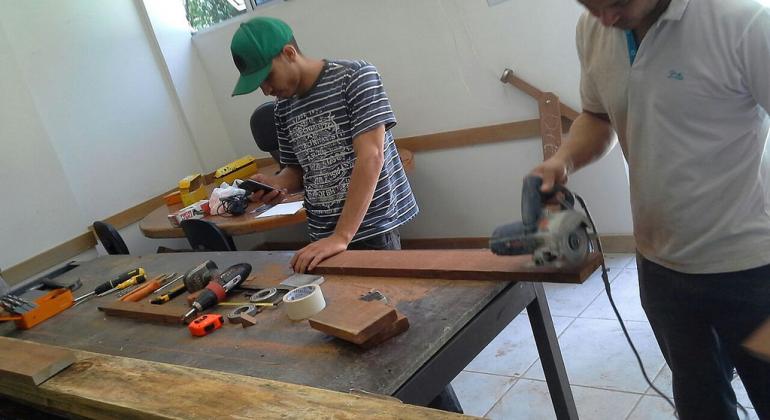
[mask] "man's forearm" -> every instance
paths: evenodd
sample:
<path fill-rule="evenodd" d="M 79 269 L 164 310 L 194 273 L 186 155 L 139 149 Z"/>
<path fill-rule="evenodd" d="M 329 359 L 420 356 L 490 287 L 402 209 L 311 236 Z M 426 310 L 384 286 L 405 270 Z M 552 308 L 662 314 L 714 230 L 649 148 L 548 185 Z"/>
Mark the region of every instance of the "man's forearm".
<path fill-rule="evenodd" d="M 568 136 L 552 159 L 562 160 L 568 166 L 568 174 L 573 172 L 604 156 L 614 146 L 615 136 L 612 127 L 608 121 L 602 117 L 586 112 L 582 112 L 571 126 Z"/>
<path fill-rule="evenodd" d="M 353 169 L 346 200 L 342 213 L 335 229 L 335 234 L 339 235 L 350 242 L 355 234 L 358 230 L 371 203 L 379 176 L 384 162 L 384 157 L 381 153 L 369 156 L 359 156 L 356 161 Z"/>

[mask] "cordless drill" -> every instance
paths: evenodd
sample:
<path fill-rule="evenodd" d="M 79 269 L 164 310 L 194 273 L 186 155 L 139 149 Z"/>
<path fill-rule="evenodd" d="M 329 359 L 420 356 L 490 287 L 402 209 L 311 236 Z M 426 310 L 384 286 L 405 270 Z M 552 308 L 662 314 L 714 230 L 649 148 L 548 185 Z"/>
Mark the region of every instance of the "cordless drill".
<path fill-rule="evenodd" d="M 216 305 L 225 299 L 227 294 L 242 283 L 248 277 L 253 267 L 247 263 L 240 263 L 232 266 L 214 277 L 202 291 L 192 304 L 192 308 L 183 316 L 183 322 L 187 323 L 194 318 L 196 314 Z"/>

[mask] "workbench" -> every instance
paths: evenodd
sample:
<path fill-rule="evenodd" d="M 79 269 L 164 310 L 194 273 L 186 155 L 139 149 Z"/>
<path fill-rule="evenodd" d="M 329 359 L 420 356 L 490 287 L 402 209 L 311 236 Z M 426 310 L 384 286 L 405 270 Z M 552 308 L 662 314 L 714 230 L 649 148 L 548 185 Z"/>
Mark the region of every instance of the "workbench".
<path fill-rule="evenodd" d="M 541 283 L 326 275 L 321 287 L 328 305 L 342 298 L 356 298 L 372 289 L 380 290 L 410 322 L 410 330 L 370 350 L 364 350 L 314 330 L 305 322 L 291 322 L 281 308 L 267 309 L 257 316 L 258 324 L 247 329 L 230 323 L 206 337 L 194 338 L 183 325 L 165 325 L 107 316 L 96 307 L 114 301 L 116 296 L 94 298 L 27 331 L 13 330 L 11 325 L 0 326 L 0 335 L 80 350 L 232 373 L 345 392 L 356 389 L 378 394 L 391 395 L 407 403 L 426 406 L 497 335 L 525 308 L 531 324 L 557 418 L 578 418 L 543 288 Z M 64 274 L 62 278 L 80 278 L 84 286 L 75 295 L 85 294 L 102 281 L 134 267 L 143 267 L 149 274 L 183 272 L 207 259 L 214 260 L 221 269 L 240 262 L 249 262 L 260 281 L 277 283 L 291 274 L 289 266 L 290 252 L 164 253 L 145 256 L 102 256 Z M 224 314 L 233 308 L 228 306 L 218 311 Z"/>

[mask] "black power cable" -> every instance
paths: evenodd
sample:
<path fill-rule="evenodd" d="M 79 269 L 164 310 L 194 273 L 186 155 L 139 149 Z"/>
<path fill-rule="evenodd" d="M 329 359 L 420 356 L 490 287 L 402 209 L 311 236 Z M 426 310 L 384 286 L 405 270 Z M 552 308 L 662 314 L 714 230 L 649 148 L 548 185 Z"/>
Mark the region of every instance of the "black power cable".
<path fill-rule="evenodd" d="M 626 339 L 631 349 L 635 356 L 640 369 L 645 380 L 652 389 L 659 395 L 674 409 L 674 413 L 677 418 L 679 417 L 675 405 L 671 399 L 655 386 L 650 379 L 644 367 L 639 354 L 635 346 L 632 341 L 612 296 L 608 273 L 604 260 L 602 258 L 602 277 L 606 294 L 617 319 L 620 325 Z M 596 239 L 597 249 L 604 256 L 600 239 L 594 222 L 582 197 L 573 193 L 573 194 L 580 204 L 588 219 Z M 747 410 L 740 403 L 736 403 L 747 420 L 749 417 Z"/>

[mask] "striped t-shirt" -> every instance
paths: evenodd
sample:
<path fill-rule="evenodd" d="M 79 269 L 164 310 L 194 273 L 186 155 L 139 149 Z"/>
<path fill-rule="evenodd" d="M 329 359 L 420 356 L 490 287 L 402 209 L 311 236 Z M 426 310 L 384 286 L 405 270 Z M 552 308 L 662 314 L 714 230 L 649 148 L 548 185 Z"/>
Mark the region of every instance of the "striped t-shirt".
<path fill-rule="evenodd" d="M 281 162 L 288 165 L 298 165 L 302 168 L 309 233 L 312 240 L 318 240 L 333 233 L 344 206 L 355 161 L 353 138 L 380 125 L 385 125 L 384 162 L 371 203 L 359 228 L 352 241 L 362 240 L 394 229 L 413 218 L 419 210 L 403 169 L 390 129 L 397 123 L 383 87 L 380 76 L 375 67 L 363 61 L 340 61 L 326 61 L 315 85 L 303 96 L 277 100 L 275 110 L 275 115 Z"/>

